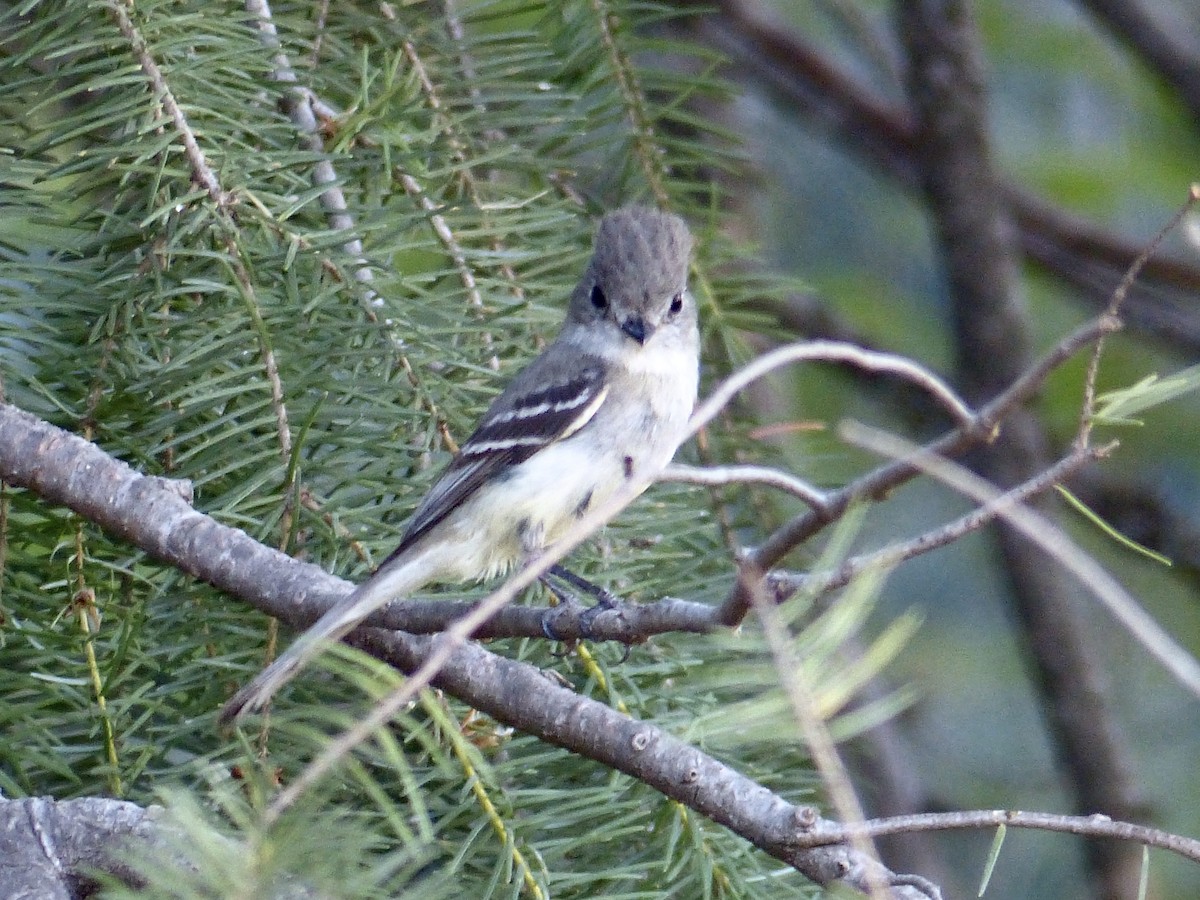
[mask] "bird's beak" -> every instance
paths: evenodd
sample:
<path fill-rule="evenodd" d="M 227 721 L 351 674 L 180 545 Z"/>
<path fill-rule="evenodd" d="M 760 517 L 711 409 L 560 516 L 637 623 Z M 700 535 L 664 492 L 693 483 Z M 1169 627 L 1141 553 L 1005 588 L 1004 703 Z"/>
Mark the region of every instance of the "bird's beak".
<path fill-rule="evenodd" d="M 640 344 L 644 344 L 653 332 L 653 327 L 646 324 L 644 320 L 640 317 L 633 317 L 624 321 L 620 326 L 622 331 Z"/>

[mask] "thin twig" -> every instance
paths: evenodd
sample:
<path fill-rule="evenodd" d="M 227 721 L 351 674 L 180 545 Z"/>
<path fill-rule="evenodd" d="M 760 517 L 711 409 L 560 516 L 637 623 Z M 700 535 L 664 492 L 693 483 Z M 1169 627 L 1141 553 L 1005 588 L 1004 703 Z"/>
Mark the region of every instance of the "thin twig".
<path fill-rule="evenodd" d="M 471 171 L 465 141 L 460 135 L 457 121 L 444 113 L 444 106 L 438 91 L 412 41 L 402 41 L 402 50 L 420 84 L 427 103 L 438 121 L 439 128 L 445 135 L 453 158 L 458 165 L 456 172 L 461 179 L 476 209 L 482 214 L 484 207 L 475 178 Z M 476 316 L 480 315 L 483 309 L 483 298 L 472 268 L 468 264 L 466 254 L 441 215 L 418 182 L 409 173 L 402 173 L 400 179 L 407 193 L 419 201 L 430 217 L 435 232 L 453 261 L 466 291 L 468 303 Z M 457 40 L 461 41 L 461 23 L 447 10 L 448 26 Z M 493 346 L 493 335 L 485 330 L 481 336 L 483 346 L 489 353 Z M 515 272 L 505 263 L 501 265 L 502 272 L 511 284 L 516 284 Z M 489 366 L 494 370 L 499 370 L 499 356 L 490 352 Z M 473 99 L 480 106 L 478 88 L 472 86 L 469 90 Z M 494 251 L 503 250 L 502 244 L 496 238 L 491 246 Z M 518 296 L 523 296 L 523 290 L 517 286 L 513 292 Z M 466 79 L 469 85 L 475 80 L 468 75 Z"/>
<path fill-rule="evenodd" d="M 1102 447 L 1077 449 L 1038 475 L 997 496 L 994 500 L 983 504 L 957 519 L 905 542 L 891 544 L 875 552 L 852 557 L 833 570 L 798 573 L 770 572 L 767 577 L 777 602 L 802 589 L 817 595 L 845 586 L 865 571 L 890 569 L 902 562 L 955 542 L 968 534 L 981 529 L 1002 515 L 1003 511 L 1043 493 L 1060 483 L 1089 463 L 1109 455 L 1117 446 L 1116 441 Z"/>
<path fill-rule="evenodd" d="M 312 43 L 310 58 L 310 65 L 314 70 L 320 61 L 322 47 L 327 28 L 330 0 L 319 0 L 316 6 L 316 13 L 314 17 L 313 30 L 314 37 Z"/>
<path fill-rule="evenodd" d="M 471 305 L 478 308 L 482 306 L 482 297 L 472 269 L 468 262 L 466 253 L 439 210 L 439 206 L 430 197 L 418 181 L 408 173 L 402 172 L 399 177 L 401 183 L 405 190 L 421 207 L 429 216 L 429 220 L 435 233 L 450 257 L 468 296 Z"/>
<path fill-rule="evenodd" d="M 141 70 L 151 84 L 155 96 L 169 115 L 181 140 L 194 179 L 202 185 L 215 206 L 218 217 L 226 231 L 224 244 L 233 276 L 241 291 L 259 338 L 260 355 L 269 386 L 282 459 L 286 465 L 290 457 L 292 448 L 290 430 L 282 383 L 260 310 L 260 306 L 251 277 L 235 238 L 237 228 L 233 217 L 231 195 L 222 189 L 199 144 L 197 138 L 143 37 L 134 24 L 130 15 L 132 4 L 127 0 L 119 0 L 109 5 L 117 20 L 118 28 L 129 44 Z"/>
<path fill-rule="evenodd" d="M 955 421 L 967 426 L 976 420 L 976 415 L 945 381 L 911 360 L 892 354 L 869 350 L 850 344 L 832 341 L 811 341 L 784 346 L 757 358 L 721 383 L 693 413 L 690 424 L 692 434 L 709 423 L 730 400 L 754 381 L 783 366 L 802 361 L 819 361 L 847 363 L 868 371 L 891 374 L 907 380 L 926 391 L 946 409 Z"/>
<path fill-rule="evenodd" d="M 246 9 L 256 20 L 261 41 L 273 54 L 272 78 L 283 85 L 291 85 L 285 93 L 285 106 L 291 120 L 308 148 L 317 153 L 324 153 L 325 149 L 315 112 L 312 92 L 298 84 L 298 79 L 287 55 L 283 50 L 272 16 L 268 0 L 245 0 Z M 314 165 L 311 176 L 313 185 L 321 190 L 319 198 L 332 229 L 353 235 L 355 223 L 331 159 L 321 158 Z M 374 272 L 367 263 L 362 240 L 352 235 L 342 246 L 343 252 L 354 262 L 354 277 L 364 288 L 361 301 L 369 307 L 379 298 L 371 286 Z"/>
<path fill-rule="evenodd" d="M 852 826 L 847 832 L 850 844 L 864 857 L 878 861 L 879 857 L 871 839 L 861 827 L 865 821 L 865 814 L 829 729 L 817 710 L 817 705 L 810 685 L 788 639 L 788 630 L 781 616 L 779 606 L 763 592 L 761 579 L 756 578 L 750 588 L 753 608 L 761 623 L 764 636 L 779 682 L 836 814 L 843 824 Z M 867 874 L 867 889 L 872 900 L 886 900 L 888 893 L 879 871 L 872 867 Z"/>
<path fill-rule="evenodd" d="M 659 205 L 665 207 L 669 205 L 670 197 L 666 186 L 661 153 L 650 137 L 653 131 L 644 96 L 635 70 L 626 53 L 617 40 L 618 19 L 606 0 L 590 0 L 600 32 L 601 42 L 610 60 L 613 74 L 632 132 L 634 153 L 642 169 L 651 192 Z"/>
<path fill-rule="evenodd" d="M 1110 299 L 1106 312 L 1108 316 L 1116 319 L 1128 293 L 1140 273 L 1165 239 L 1182 221 L 1200 198 L 1200 184 L 1191 184 L 1188 197 L 1172 217 L 1155 235 L 1128 267 Z M 1087 446 L 1094 422 L 1096 386 L 1104 343 L 1103 335 L 1097 342 L 1090 357 L 1084 384 L 1084 393 L 1078 432 L 1074 444 L 1081 448 Z"/>
<path fill-rule="evenodd" d="M 687 483 L 708 486 L 723 486 L 733 484 L 762 484 L 782 490 L 803 500 L 811 509 L 825 510 L 827 502 L 825 492 L 782 470 L 759 465 L 693 466 L 682 464 L 671 464 L 657 477 L 659 482 Z"/>
<path fill-rule="evenodd" d="M 1025 506 L 999 507 L 1000 517 L 1038 545 L 1080 580 L 1129 632 L 1171 675 L 1196 696 L 1200 698 L 1200 663 L 1157 624 L 1142 608 L 1132 595 L 1089 555 L 1082 550 L 1060 529 L 1044 516 Z M 896 436 L 853 422 L 844 422 L 839 428 L 840 435 L 849 443 L 895 459 L 904 458 L 908 463 L 980 503 L 994 503 L 1001 494 L 996 488 L 967 469 Z"/>
<path fill-rule="evenodd" d="M 177 133 L 181 139 L 193 178 L 203 187 L 214 204 L 221 209 L 226 209 L 231 203 L 228 193 L 222 190 L 216 175 L 209 164 L 192 128 L 167 82 L 165 75 L 148 48 L 144 38 L 133 22 L 131 15 L 134 4 L 129 0 L 117 0 L 109 5 L 117 20 L 118 28 L 129 44 L 141 70 L 150 82 L 154 96 L 170 117 Z"/>
<path fill-rule="evenodd" d="M 1002 419 L 1034 394 L 1052 371 L 1084 347 L 1120 326 L 1114 318 L 1103 315 L 1085 324 L 1068 336 L 1029 368 L 1004 391 L 984 407 L 973 421 L 962 425 L 927 445 L 928 452 L 944 456 L 956 454 L 992 436 Z M 919 470 L 905 460 L 898 460 L 875 469 L 840 489 L 828 493 L 825 511 L 812 510 L 795 517 L 778 528 L 748 556 L 748 562 L 763 573 L 772 569 L 790 552 L 822 528 L 842 515 L 851 504 L 862 499 L 880 497 L 919 474 Z M 749 607 L 749 598 L 739 581 L 716 613 L 718 622 L 731 627 L 740 623 Z"/>
<path fill-rule="evenodd" d="M 1017 810 L 971 810 L 955 812 L 915 814 L 868 820 L 860 826 L 864 834 L 874 837 L 917 832 L 995 828 L 1001 826 L 1041 830 L 1085 836 L 1132 840 L 1149 847 L 1167 850 L 1194 862 L 1200 862 L 1200 841 L 1138 824 L 1116 821 L 1104 815 L 1076 816 Z M 826 842 L 842 842 L 848 838 L 852 828 L 835 827 L 831 830 L 816 831 L 799 837 L 797 843 L 801 846 L 820 846 Z"/>

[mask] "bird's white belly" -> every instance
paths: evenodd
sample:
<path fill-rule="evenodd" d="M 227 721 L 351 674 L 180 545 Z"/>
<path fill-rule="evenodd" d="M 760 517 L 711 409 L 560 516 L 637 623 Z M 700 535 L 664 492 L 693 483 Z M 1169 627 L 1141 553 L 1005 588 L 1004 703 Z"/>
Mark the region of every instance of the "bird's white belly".
<path fill-rule="evenodd" d="M 695 363 L 681 370 L 660 360 L 639 358 L 629 373 L 633 378 L 613 388 L 645 398 L 639 403 L 613 403 L 611 396 L 586 426 L 568 438 L 544 447 L 478 492 L 453 513 L 445 548 L 439 550 L 441 574 L 438 579 L 450 582 L 492 578 L 506 572 L 560 537 L 586 512 L 606 502 L 621 485 L 631 481 L 643 490 L 658 471 L 671 460 L 684 431 L 697 389 Z"/>
<path fill-rule="evenodd" d="M 582 514 L 608 497 L 624 477 L 622 461 L 610 454 L 597 454 L 594 443 L 570 439 L 545 447 L 457 509 L 451 528 L 457 548 L 448 552 L 443 579 L 452 581 L 490 578 L 503 573 L 561 536 Z"/>

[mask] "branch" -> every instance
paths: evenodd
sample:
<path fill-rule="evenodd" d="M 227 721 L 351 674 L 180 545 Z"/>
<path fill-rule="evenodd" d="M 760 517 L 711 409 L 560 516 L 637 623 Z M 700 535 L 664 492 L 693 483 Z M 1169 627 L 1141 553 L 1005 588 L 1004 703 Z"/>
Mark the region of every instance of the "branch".
<path fill-rule="evenodd" d="M 977 531 L 1004 515 L 1004 511 L 1044 493 L 1076 473 L 1087 464 L 1107 456 L 1116 446 L 1115 442 L 1100 448 L 1077 448 L 1049 468 L 1012 489 L 997 495 L 956 520 L 906 541 L 894 543 L 874 552 L 848 558 L 834 570 L 799 573 L 771 572 L 766 579 L 776 602 L 781 602 L 800 590 L 816 596 L 845 586 L 866 571 L 890 569 L 903 562 L 954 542 L 972 532 Z"/>
<path fill-rule="evenodd" d="M 299 85 L 295 71 L 282 47 L 272 16 L 268 0 L 245 0 L 245 8 L 257 21 L 260 38 L 266 48 L 274 53 L 272 78 L 280 84 L 290 86 L 284 93 L 284 107 L 307 148 L 315 153 L 324 154 L 325 149 L 316 115 L 316 103 L 311 91 Z M 314 165 L 311 177 L 312 184 L 321 190 L 320 199 L 332 229 L 350 235 L 342 246 L 343 251 L 355 264 L 355 278 L 363 287 L 361 302 L 370 307 L 378 297 L 372 286 L 373 270 L 367 263 L 361 238 L 353 235 L 355 223 L 331 159 L 322 158 Z"/>
<path fill-rule="evenodd" d="M 628 122 L 634 155 L 639 163 L 648 186 L 657 203 L 662 206 L 668 206 L 670 201 L 662 155 L 657 142 L 651 139 L 654 132 L 644 93 L 636 69 L 632 64 L 629 53 L 620 40 L 621 19 L 606 0 L 589 0 L 601 38 L 601 43 L 608 58 L 616 87 Z"/>
<path fill-rule="evenodd" d="M 992 437 L 1001 421 L 1037 391 L 1051 372 L 1081 349 L 1090 345 L 1104 335 L 1119 329 L 1121 323 L 1113 317 L 1105 315 L 1093 320 L 1062 340 L 1056 347 L 1022 373 L 1008 388 L 980 410 L 972 419 L 931 443 L 925 449 L 930 453 L 945 457 L 953 456 Z M 743 571 L 765 573 L 778 565 L 784 557 L 818 531 L 844 514 L 852 503 L 865 499 L 878 499 L 919 474 L 919 470 L 906 460 L 898 460 L 872 471 L 840 489 L 827 493 L 825 508 L 801 514 L 774 531 L 762 545 L 747 554 L 743 564 Z M 749 597 L 744 584 L 738 583 L 717 612 L 717 622 L 727 626 L 737 626 L 748 611 Z"/>
<path fill-rule="evenodd" d="M 1145 846 L 1167 850 L 1194 862 L 1200 862 L 1200 841 L 1141 825 L 1113 820 L 1106 815 L 1076 816 L 1014 810 L 976 810 L 945 813 L 918 814 L 869 820 L 862 824 L 861 833 L 873 838 L 888 835 L 917 832 L 992 828 L 1003 826 L 1041 830 L 1092 837 L 1111 838 L 1136 842 Z M 843 828 L 828 835 L 832 839 L 845 840 L 852 829 Z M 812 835 L 805 840 L 818 840 L 820 836 Z"/>
<path fill-rule="evenodd" d="M 797 848 L 800 837 L 814 830 L 835 827 L 821 819 L 813 808 L 794 806 L 746 777 L 648 723 L 638 721 L 555 684 L 534 667 L 497 656 L 470 642 L 450 649 L 432 684 L 500 721 L 637 778 L 730 829 L 823 886 L 837 882 L 864 891 L 869 877 L 890 885 L 893 900 L 940 896 L 915 886 L 924 880 L 897 875 L 842 845 Z M 142 476 L 90 443 L 8 405 L 0 403 L 0 479 L 35 492 L 46 501 L 69 508 L 150 555 L 300 628 L 321 613 L 312 600 L 318 593 L 336 589 L 337 581 L 318 567 L 292 559 L 253 540 L 241 530 L 224 526 L 189 507 L 179 494 L 157 479 Z M 410 673 L 430 660 L 439 649 L 439 640 L 360 626 L 349 641 Z"/>
<path fill-rule="evenodd" d="M 1075 576 L 1175 679 L 1195 696 L 1200 699 L 1200 662 L 1165 632 L 1124 588 L 1088 554 L 1079 548 L 1051 521 L 1031 508 L 1004 503 L 997 508 L 1001 518 L 1031 541 Z M 839 430 L 850 443 L 890 457 L 907 459 L 922 470 L 978 503 L 995 505 L 1002 495 L 990 484 L 965 468 L 926 452 L 907 441 L 848 421 Z"/>
<path fill-rule="evenodd" d="M 168 83 L 165 75 L 130 16 L 132 4 L 114 0 L 109 5 L 119 29 L 143 74 L 151 86 L 153 96 L 170 118 L 181 143 L 193 178 L 205 191 L 214 205 L 220 210 L 227 211 L 233 203 L 229 193 L 223 190 L 199 143 L 197 136 Z"/>
<path fill-rule="evenodd" d="M 759 484 L 776 488 L 798 497 L 815 510 L 823 510 L 826 506 L 825 492 L 783 471 L 765 466 L 753 465 L 735 465 L 698 467 L 681 464 L 671 464 L 656 479 L 661 482 L 686 483 L 707 486 L 724 486 L 732 484 Z"/>
<path fill-rule="evenodd" d="M 293 449 L 288 414 L 278 367 L 261 314 L 261 307 L 247 263 L 234 237 L 237 227 L 233 215 L 231 194 L 223 189 L 199 145 L 197 137 L 146 42 L 130 16 L 131 3 L 116 0 L 109 4 L 119 29 L 144 76 L 151 86 L 155 97 L 170 116 L 195 181 L 202 185 L 213 205 L 224 232 L 222 240 L 230 267 L 257 333 L 261 360 L 270 390 L 281 459 L 286 466 Z"/>
<path fill-rule="evenodd" d="M 473 642 L 457 647 L 431 683 L 497 720 L 563 748 L 627 774 L 746 838 L 761 850 L 789 864 L 820 885 L 838 882 L 865 892 L 869 872 L 892 886 L 891 898 L 941 897 L 936 889 L 906 890 L 911 880 L 924 885 L 924 880 L 892 873 L 834 841 L 809 841 L 807 836 L 831 827 L 812 807 L 791 805 L 765 788 L 673 736 L 549 681 L 538 668 L 487 652 Z M 361 627 L 350 635 L 351 644 L 408 672 L 426 663 L 438 640 Z M 800 843 L 812 844 L 804 850 L 832 850 L 829 854 L 811 856 L 793 849 Z"/>
<path fill-rule="evenodd" d="M 814 341 L 784 346 L 758 357 L 718 385 L 694 411 L 689 422 L 689 436 L 695 434 L 711 421 L 745 387 L 780 367 L 802 361 L 843 362 L 871 372 L 887 373 L 911 382 L 928 392 L 959 423 L 971 423 L 975 417 L 972 411 L 943 380 L 912 361 L 894 354 L 868 350 L 854 345 L 830 341 Z"/>
<path fill-rule="evenodd" d="M 1134 49 L 1178 94 L 1190 111 L 1194 121 L 1200 125 L 1200 47 L 1189 46 L 1155 18 L 1154 11 L 1139 0 L 1078 0 L 1078 4 L 1088 10 L 1120 39 Z"/>
<path fill-rule="evenodd" d="M 1129 293 L 1147 263 L 1153 258 L 1168 235 L 1182 224 L 1196 203 L 1200 201 L 1200 183 L 1192 183 L 1187 197 L 1174 214 L 1159 230 L 1133 261 L 1112 294 L 1106 309 L 1108 315 L 1115 317 L 1119 315 Z M 1083 399 L 1079 426 L 1075 441 L 1076 447 L 1083 447 L 1087 445 L 1092 429 L 1095 412 L 1096 386 L 1104 343 L 1103 336 L 1093 347 L 1085 378 Z"/>

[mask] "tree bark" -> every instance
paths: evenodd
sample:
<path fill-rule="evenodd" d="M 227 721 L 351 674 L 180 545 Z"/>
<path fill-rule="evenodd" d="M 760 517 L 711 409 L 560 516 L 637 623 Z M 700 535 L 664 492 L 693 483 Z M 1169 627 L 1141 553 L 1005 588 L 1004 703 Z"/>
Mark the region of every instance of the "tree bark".
<path fill-rule="evenodd" d="M 965 396 L 976 404 L 994 395 L 1030 362 L 1029 321 L 1018 289 L 1016 232 L 993 166 L 986 124 L 985 81 L 971 8 L 965 0 L 916 0 L 897 4 L 899 26 L 908 57 L 908 88 L 917 123 L 916 158 L 950 292 L 959 382 Z M 1085 601 L 1075 582 L 1016 530 L 1000 525 L 997 534 L 1020 629 L 1076 809 L 1082 814 L 1099 813 L 1136 821 L 1146 814 L 1127 744 L 1110 710 L 1105 681 L 1096 661 L 1102 658 L 1090 641 L 1080 606 Z M 1022 411 L 1007 421 L 995 445 L 971 460 L 978 471 L 1003 488 L 1012 486 L 1045 467 L 1051 457 L 1043 429 L 1032 414 Z M 1088 843 L 1088 859 L 1098 896 L 1111 900 L 1137 896 L 1141 854 L 1135 846 L 1093 841 Z"/>

